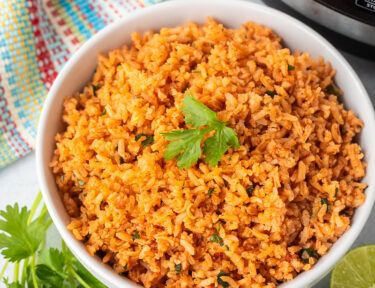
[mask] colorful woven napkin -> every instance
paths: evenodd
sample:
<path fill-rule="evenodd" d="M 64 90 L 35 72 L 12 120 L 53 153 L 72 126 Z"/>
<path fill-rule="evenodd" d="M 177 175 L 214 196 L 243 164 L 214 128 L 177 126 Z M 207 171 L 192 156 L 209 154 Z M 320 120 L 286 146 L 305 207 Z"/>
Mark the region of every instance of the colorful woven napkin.
<path fill-rule="evenodd" d="M 135 10 L 161 1 L 155 0 L 34 0 L 6 0 L 0 2 L 0 168 L 4 167 L 19 158 L 29 153 L 34 148 L 38 121 L 44 100 L 57 74 L 68 60 L 71 54 L 79 48 L 81 44 L 106 25 L 123 17 Z"/>

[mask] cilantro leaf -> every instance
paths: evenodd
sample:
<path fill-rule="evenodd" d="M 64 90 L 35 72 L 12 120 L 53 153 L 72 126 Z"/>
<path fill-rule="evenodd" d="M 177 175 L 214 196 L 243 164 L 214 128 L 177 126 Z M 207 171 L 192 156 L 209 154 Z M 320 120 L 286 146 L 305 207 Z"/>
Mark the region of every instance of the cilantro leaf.
<path fill-rule="evenodd" d="M 102 85 L 100 84 L 94 85 L 96 84 L 92 84 L 93 91 L 94 95 L 96 94 L 97 90 L 99 90 L 100 89 Z"/>
<path fill-rule="evenodd" d="M 5 257 L 12 262 L 18 262 L 29 257 L 33 260 L 28 264 L 26 259 L 22 269 L 21 283 L 17 281 L 10 283 L 4 278 L 5 287 L 16 288 L 20 288 L 24 287 L 33 288 L 37 287 L 44 288 L 52 288 L 59 287 L 63 288 L 76 287 L 94 287 L 103 288 L 107 287 L 89 273 L 67 248 L 62 240 L 62 251 L 52 248 L 48 249 L 40 248 L 42 242 L 45 238 L 45 231 L 52 222 L 45 207 L 41 211 L 38 217 L 32 222 L 33 215 L 38 208 L 42 195 L 39 193 L 30 211 L 26 207 L 20 208 L 17 203 L 12 206 L 8 205 L 5 210 L 0 210 L 0 231 L 5 233 L 0 233 L 0 249 Z M 14 279 L 18 279 L 19 266 L 15 265 Z"/>
<path fill-rule="evenodd" d="M 196 100 L 191 95 L 187 94 L 184 98 L 182 102 L 184 105 L 181 110 L 185 116 L 184 121 L 189 124 L 194 128 L 199 128 L 205 125 L 210 125 L 216 121 L 217 119 L 216 113 L 203 104 Z"/>
<path fill-rule="evenodd" d="M 229 128 L 230 127 L 225 127 L 225 123 L 221 122 L 216 127 L 216 132 L 213 136 L 208 138 L 204 143 L 203 151 L 206 156 L 205 161 L 207 163 L 211 166 L 216 166 L 220 160 L 227 150 L 231 147 L 239 147 L 238 138 L 237 140 L 236 134 L 233 129 Z"/>
<path fill-rule="evenodd" d="M 348 217 L 350 216 L 349 213 L 344 210 L 341 210 L 339 213 L 339 215 L 344 215 Z"/>
<path fill-rule="evenodd" d="M 5 277 L 3 281 L 7 288 L 23 288 L 23 287 L 19 282 L 15 282 L 9 283 L 8 279 L 6 278 Z"/>
<path fill-rule="evenodd" d="M 143 148 L 144 148 L 154 143 L 154 139 L 153 135 L 149 135 L 141 133 L 135 136 L 135 141 L 138 141 L 142 136 L 146 137 L 146 139 L 141 142 Z"/>
<path fill-rule="evenodd" d="M 41 282 L 43 282 L 53 285 L 54 287 L 58 287 L 60 283 L 64 282 L 64 278 L 58 273 L 50 267 L 44 264 L 38 264 L 36 267 L 36 274 L 39 280 L 40 278 Z"/>
<path fill-rule="evenodd" d="M 249 197 L 251 197 L 253 192 L 255 188 L 254 185 L 250 185 L 246 190 L 247 193 Z"/>
<path fill-rule="evenodd" d="M 164 158 L 167 160 L 173 159 L 174 157 L 178 155 L 177 159 L 178 163 L 177 164 L 178 168 L 187 168 L 196 162 L 202 156 L 201 149 L 201 142 L 203 138 L 210 130 L 210 128 L 206 128 L 202 129 L 195 129 L 179 131 L 173 131 L 169 133 L 163 133 L 163 135 L 168 141 L 174 140 L 178 140 L 169 143 L 166 147 L 164 154 Z"/>
<path fill-rule="evenodd" d="M 140 239 L 140 236 L 139 231 L 135 231 L 135 232 L 132 238 L 133 242 L 135 239 Z"/>
<path fill-rule="evenodd" d="M 330 210 L 330 205 L 327 199 L 322 197 L 320 197 L 321 199 L 321 205 L 327 204 L 325 205 L 327 205 L 326 212 L 328 213 Z"/>
<path fill-rule="evenodd" d="M 175 264 L 175 270 L 178 275 L 180 273 L 182 268 L 182 264 Z"/>
<path fill-rule="evenodd" d="M 51 249 L 44 249 L 39 253 L 39 257 L 38 258 L 40 263 L 44 264 L 52 268 L 56 271 L 62 271 L 64 267 L 65 263 L 65 259 L 63 253 L 59 251 L 60 250 L 53 248 L 49 248 Z"/>
<path fill-rule="evenodd" d="M 266 94 L 272 97 L 273 98 L 276 94 L 277 96 L 277 93 L 273 91 L 266 91 L 265 94 Z"/>
<path fill-rule="evenodd" d="M 12 262 L 16 262 L 28 257 L 35 253 L 45 236 L 44 225 L 41 225 L 41 219 L 37 218 L 28 225 L 27 223 L 30 212 L 25 206 L 20 211 L 17 203 L 12 206 L 8 205 L 5 210 L 0 211 L 0 216 L 5 220 L 0 220 L 0 230 L 6 232 L 0 234 L 0 250 L 2 250 L 1 254 Z"/>
<path fill-rule="evenodd" d="M 205 162 L 212 166 L 217 165 L 225 152 L 231 147 L 239 147 L 239 143 L 235 132 L 232 128 L 226 127 L 227 123 L 218 120 L 215 112 L 196 100 L 190 95 L 185 95 L 182 102 L 184 105 L 181 109 L 185 116 L 184 121 L 188 124 L 197 129 L 188 129 L 180 131 L 174 131 L 162 134 L 168 141 L 175 141 L 168 144 L 164 153 L 164 157 L 167 161 L 177 156 L 177 166 L 180 168 L 188 168 L 198 160 L 202 156 L 201 143 L 205 135 L 211 131 L 215 131 L 215 134 L 204 141 L 203 150 L 205 156 Z M 209 126 L 204 128 L 202 126 Z"/>
<path fill-rule="evenodd" d="M 325 92 L 329 93 L 327 94 L 332 94 L 337 96 L 341 96 L 341 95 L 338 90 L 337 90 L 333 84 L 330 84 L 325 87 Z"/>
<path fill-rule="evenodd" d="M 216 233 L 215 233 L 209 238 L 209 242 L 214 242 L 220 244 L 221 248 L 224 244 L 223 239 Z"/>
<path fill-rule="evenodd" d="M 303 263 L 309 263 L 309 258 L 311 257 L 313 257 L 319 260 L 320 256 L 317 252 L 317 251 L 311 248 L 306 248 L 308 249 L 301 249 L 298 255 Z"/>
<path fill-rule="evenodd" d="M 223 271 L 220 271 L 218 275 L 217 274 L 217 279 L 218 285 L 219 283 L 222 287 L 227 288 L 231 285 L 229 283 L 221 279 L 222 276 L 230 276 L 230 274 Z"/>
<path fill-rule="evenodd" d="M 103 284 L 90 273 L 78 260 L 68 249 L 66 257 L 70 257 L 70 262 L 72 266 L 73 270 L 73 275 L 77 278 L 78 275 L 81 279 L 80 283 L 82 281 L 87 285 L 83 287 L 107 288 L 107 286 Z"/>

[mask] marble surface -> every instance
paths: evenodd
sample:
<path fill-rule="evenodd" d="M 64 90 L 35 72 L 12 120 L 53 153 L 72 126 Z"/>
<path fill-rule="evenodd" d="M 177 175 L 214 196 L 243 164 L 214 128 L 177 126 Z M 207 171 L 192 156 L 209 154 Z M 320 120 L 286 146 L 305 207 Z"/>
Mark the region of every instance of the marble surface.
<path fill-rule="evenodd" d="M 39 190 L 39 185 L 37 180 L 35 162 L 35 152 L 31 154 L 0 171 L 0 209 L 4 209 L 7 204 L 12 204 L 17 202 L 21 205 L 27 205 L 30 207 Z M 272 1 L 275 7 L 288 13 L 298 18 L 307 23 L 311 23 L 311 26 L 330 40 L 333 39 L 332 43 L 340 50 L 356 71 L 363 82 L 371 98 L 374 105 L 375 103 L 375 48 L 365 47 L 359 43 L 346 41 L 345 37 L 334 34 L 320 27 L 305 19 L 285 6 L 281 5 L 279 1 Z M 375 209 L 374 209 L 362 232 L 354 244 L 353 247 L 365 244 L 375 244 Z M 313 287 L 318 288 L 324 288 L 329 287 L 329 280 L 330 274 Z M 57 231 L 53 229 L 48 233 L 49 242 L 53 244 L 58 238 Z M 12 265 L 9 265 L 5 275 L 13 276 L 13 272 Z M 5 261 L 0 255 L 0 270 L 5 262 Z M 0 287 L 4 287 L 2 283 Z M 274 6 L 268 3 L 270 6 Z"/>

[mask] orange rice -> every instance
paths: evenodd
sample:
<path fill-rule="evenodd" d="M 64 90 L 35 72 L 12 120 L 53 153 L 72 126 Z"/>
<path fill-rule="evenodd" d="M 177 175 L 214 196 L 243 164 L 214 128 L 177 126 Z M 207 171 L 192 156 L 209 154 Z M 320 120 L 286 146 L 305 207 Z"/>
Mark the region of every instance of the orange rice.
<path fill-rule="evenodd" d="M 90 255 L 98 255 L 117 272 L 146 287 L 230 287 L 274 287 L 313 267 L 320 256 L 326 254 L 332 245 L 350 226 L 350 220 L 355 208 L 364 202 L 366 185 L 360 182 L 366 168 L 360 146 L 353 140 L 364 124 L 338 100 L 341 92 L 333 83 L 335 70 L 321 58 L 311 59 L 309 53 L 292 52 L 281 45 L 281 38 L 266 27 L 250 22 L 235 30 L 229 29 L 209 18 L 204 26 L 191 23 L 173 28 L 162 28 L 159 33 L 132 34 L 132 44 L 98 57 L 98 67 L 91 81 L 82 91 L 65 100 L 63 116 L 67 128 L 56 136 L 56 148 L 51 164 L 62 199 L 71 218 L 68 228 L 78 240 L 83 241 Z M 218 119 L 228 122 L 238 135 L 240 147 L 225 154 L 217 167 L 210 167 L 201 160 L 188 169 L 178 169 L 175 160 L 164 161 L 163 153 L 168 142 L 160 133 L 187 128 L 180 107 L 185 92 L 218 113 Z M 154 136 L 154 143 L 144 148 L 141 144 L 144 138 L 135 141 L 135 136 L 141 133 Z"/>

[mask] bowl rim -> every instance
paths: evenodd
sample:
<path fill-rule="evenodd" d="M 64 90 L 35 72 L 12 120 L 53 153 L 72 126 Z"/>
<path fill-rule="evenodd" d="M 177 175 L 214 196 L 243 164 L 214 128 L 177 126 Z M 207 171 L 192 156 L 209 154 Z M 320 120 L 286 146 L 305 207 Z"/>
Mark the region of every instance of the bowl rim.
<path fill-rule="evenodd" d="M 72 68 L 78 59 L 98 43 L 104 35 L 109 34 L 117 27 L 124 26 L 129 22 L 163 9 L 178 8 L 179 5 L 183 5 L 194 2 L 215 4 L 216 5 L 228 5 L 229 1 L 233 5 L 243 5 L 254 9 L 263 10 L 282 20 L 298 26 L 317 41 L 321 42 L 340 63 L 347 68 L 351 78 L 355 80 L 359 90 L 359 93 L 365 96 L 363 100 L 371 108 L 368 112 L 372 123 L 375 123 L 375 115 L 372 104 L 367 92 L 358 76 L 351 66 L 338 50 L 323 37 L 314 30 L 302 22 L 282 12 L 264 5 L 240 0 L 181 0 L 177 1 L 169 1 L 138 10 L 115 22 L 108 25 L 85 42 L 73 55 L 64 66 L 58 75 L 50 89 L 44 103 L 39 123 L 36 144 L 36 160 L 38 179 L 40 184 L 43 197 L 45 203 L 53 221 L 59 233 L 70 249 L 88 270 L 95 273 L 96 276 L 112 287 L 117 287 L 121 286 L 130 287 L 139 287 L 137 284 L 124 277 L 117 275 L 112 268 L 107 265 L 103 265 L 98 258 L 90 256 L 84 247 L 82 243 L 74 238 L 71 232 L 67 230 L 56 207 L 53 202 L 53 197 L 49 190 L 46 179 L 45 167 L 49 164 L 44 162 L 43 152 L 45 144 L 43 140 L 48 126 L 48 114 L 55 100 L 58 96 L 57 91 Z M 293 279 L 278 286 L 283 288 L 290 287 L 296 288 L 310 285 L 328 273 L 335 263 L 342 257 L 355 241 L 365 224 L 371 212 L 375 199 L 375 195 L 373 187 L 367 189 L 366 194 L 366 202 L 362 205 L 360 211 L 357 207 L 354 215 L 359 213 L 362 221 L 358 221 L 338 239 L 346 238 L 332 246 L 336 247 L 334 254 L 331 250 L 318 261 L 319 265 L 315 265 L 311 270 L 300 273 Z"/>

